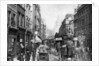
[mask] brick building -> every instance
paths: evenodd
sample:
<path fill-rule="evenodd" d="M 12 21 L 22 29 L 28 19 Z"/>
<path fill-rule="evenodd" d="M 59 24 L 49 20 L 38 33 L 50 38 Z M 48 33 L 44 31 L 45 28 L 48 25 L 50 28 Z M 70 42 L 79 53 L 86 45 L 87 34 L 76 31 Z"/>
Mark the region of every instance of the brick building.
<path fill-rule="evenodd" d="M 8 55 L 11 54 L 13 58 L 14 54 L 16 54 L 16 48 L 15 48 L 17 40 L 18 29 L 17 26 L 18 26 L 17 23 L 17 5 L 15 4 L 8 4 L 7 7 L 7 53 Z"/>
<path fill-rule="evenodd" d="M 14 56 L 18 53 L 20 52 L 20 46 L 24 48 L 25 48 L 26 44 L 30 46 L 31 46 L 31 38 L 33 34 L 34 31 L 33 30 L 35 24 L 33 23 L 37 23 L 35 21 L 34 14 L 35 16 L 35 7 L 34 9 L 35 6 L 31 4 L 32 5 L 28 4 L 8 4 L 7 7 L 7 54 L 12 54 Z"/>
<path fill-rule="evenodd" d="M 65 18 L 62 23 L 61 28 L 60 26 L 59 31 L 60 35 L 64 36 L 67 35 L 69 37 L 74 35 L 74 29 L 73 16 L 72 14 L 66 14 Z"/>
<path fill-rule="evenodd" d="M 89 4 L 83 4 L 85 5 L 80 5 L 82 6 L 78 7 L 77 12 L 74 16 L 74 23 L 75 27 L 74 25 L 75 29 L 75 34 L 76 36 L 81 34 L 82 32 L 86 34 L 87 32 L 90 33 L 92 32 L 92 5 L 91 4 L 87 5 Z"/>
<path fill-rule="evenodd" d="M 74 32 L 75 36 L 85 35 L 83 36 L 85 36 L 85 40 L 84 45 L 89 47 L 90 52 L 92 53 L 92 4 L 83 4 L 79 6 L 76 10 L 76 12 L 74 16 Z"/>

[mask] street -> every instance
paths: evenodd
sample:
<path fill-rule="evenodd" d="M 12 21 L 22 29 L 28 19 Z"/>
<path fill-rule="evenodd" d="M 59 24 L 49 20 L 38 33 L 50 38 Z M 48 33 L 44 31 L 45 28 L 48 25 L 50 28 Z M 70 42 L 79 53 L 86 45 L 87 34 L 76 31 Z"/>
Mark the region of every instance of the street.
<path fill-rule="evenodd" d="M 92 4 L 53 4 L 7 4 L 7 43 L 7 61 L 92 61 Z"/>

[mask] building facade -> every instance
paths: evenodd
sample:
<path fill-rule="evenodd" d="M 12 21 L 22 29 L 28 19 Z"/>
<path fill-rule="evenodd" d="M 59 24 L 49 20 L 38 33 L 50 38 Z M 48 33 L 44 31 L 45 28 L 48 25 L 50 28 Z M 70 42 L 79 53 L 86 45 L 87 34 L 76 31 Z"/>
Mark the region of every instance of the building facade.
<path fill-rule="evenodd" d="M 88 4 L 88 6 L 86 3 L 85 5 L 81 5 L 77 10 L 77 12 L 74 16 L 74 23 L 75 27 L 74 25 L 75 29 L 75 35 L 80 35 L 83 31 L 83 33 L 88 32 L 91 32 L 92 30 L 91 31 L 92 27 L 92 5 Z M 81 30 L 81 31 L 80 32 L 80 30 Z M 87 31 L 87 30 L 88 30 L 89 31 Z"/>
<path fill-rule="evenodd" d="M 17 5 L 15 4 L 8 4 L 7 7 L 7 55 L 11 55 L 13 57 L 16 53 L 16 48 L 15 47 L 17 43 L 16 44 L 17 40 L 18 29 L 17 24 Z"/>
<path fill-rule="evenodd" d="M 33 18 L 34 14 L 33 11 L 34 13 L 33 5 L 31 4 L 25 4 L 25 21 L 26 25 L 25 23 L 26 29 L 25 35 L 27 35 L 25 37 L 26 41 L 26 45 L 28 48 L 32 48 L 31 45 L 32 47 L 31 41 L 33 34 L 33 29 L 32 31 L 33 27 L 34 21 L 33 23 L 34 16 Z"/>
<path fill-rule="evenodd" d="M 41 38 L 41 16 L 40 9 L 40 5 L 36 4 L 34 4 L 35 12 L 35 13 L 34 19 L 35 18 L 34 22 L 35 20 L 34 25 L 34 29 L 33 27 L 34 35 L 36 31 L 37 33 L 36 37 L 37 35 L 40 40 Z M 35 38 L 35 35 L 34 36 Z"/>
<path fill-rule="evenodd" d="M 17 40 L 17 44 L 19 45 L 16 45 L 21 47 L 16 47 L 20 50 L 17 50 L 17 53 L 22 53 L 20 52 L 21 50 L 21 49 L 25 48 L 25 34 L 26 30 L 25 25 L 25 4 L 17 4 L 17 21 L 18 19 L 17 23 L 18 29 Z M 25 53 L 25 49 L 23 52 L 22 50 L 23 55 Z"/>
<path fill-rule="evenodd" d="M 42 18 L 41 22 L 42 20 L 41 25 L 41 36 L 42 40 L 46 39 L 46 24 L 45 26 L 44 22 Z"/>
<path fill-rule="evenodd" d="M 73 30 L 74 26 L 73 19 L 73 15 L 71 14 L 66 14 L 65 18 L 62 23 L 61 28 L 60 26 L 59 31 L 60 35 L 64 36 L 68 35 L 66 36 L 70 37 L 74 35 L 74 28 Z"/>
<path fill-rule="evenodd" d="M 82 34 L 86 36 L 87 38 L 85 39 L 89 39 L 90 36 L 91 37 L 92 37 L 92 5 L 90 4 L 84 4 L 80 6 L 77 10 L 77 12 L 74 16 L 74 25 L 75 29 L 74 27 L 75 35 L 77 36 L 82 35 Z M 91 41 L 92 39 L 93 38 L 90 38 Z"/>
<path fill-rule="evenodd" d="M 8 56 L 9 54 L 14 56 L 13 57 L 16 55 L 18 54 L 16 53 L 20 53 L 19 50 L 20 52 L 20 47 L 24 48 L 25 46 L 25 30 L 26 32 L 25 23 L 25 5 L 23 4 L 8 4 L 7 7 L 7 14 L 8 18 L 7 25 L 7 43 L 8 41 L 7 46 L 7 50 L 8 54 L 7 52 Z"/>
<path fill-rule="evenodd" d="M 31 42 L 33 38 L 34 41 L 36 38 L 37 37 L 41 40 L 45 39 L 46 31 L 46 25 L 41 23 L 42 22 L 40 10 L 40 5 L 36 4 L 8 4 L 7 7 L 7 55 L 8 53 L 7 57 L 10 56 L 10 57 L 14 57 L 15 55 L 23 53 L 23 55 L 26 51 L 25 52 L 27 45 L 30 50 L 31 51 L 33 43 Z M 35 35 L 35 32 L 37 32 L 37 35 Z"/>
<path fill-rule="evenodd" d="M 77 37 L 82 35 L 86 37 L 85 38 L 84 45 L 88 47 L 89 47 L 90 53 L 92 53 L 92 4 L 83 4 L 79 6 L 76 10 L 76 12 L 74 16 L 74 33 L 76 37 L 77 35 Z"/>
<path fill-rule="evenodd" d="M 34 24 L 33 25 L 34 21 L 34 18 L 35 20 L 34 15 L 35 15 L 34 12 L 34 6 L 30 4 L 8 4 L 7 7 L 7 53 L 8 55 L 11 54 L 14 56 L 19 53 L 20 53 L 21 49 L 26 47 L 27 45 L 30 46 L 31 46 L 31 38 L 33 34 L 33 30 L 34 26 L 33 28 Z M 22 52 L 25 53 L 25 50 Z"/>

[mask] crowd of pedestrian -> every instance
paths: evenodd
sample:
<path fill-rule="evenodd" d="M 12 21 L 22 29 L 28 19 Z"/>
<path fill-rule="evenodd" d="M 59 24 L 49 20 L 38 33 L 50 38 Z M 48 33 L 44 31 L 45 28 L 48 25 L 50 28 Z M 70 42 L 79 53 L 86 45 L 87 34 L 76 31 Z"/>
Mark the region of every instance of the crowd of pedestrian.
<path fill-rule="evenodd" d="M 13 53 L 8 54 L 7 60 L 10 61 L 38 61 L 39 55 L 39 53 L 49 53 L 59 57 L 59 58 L 58 62 L 59 60 L 62 61 L 88 61 L 91 59 L 88 57 L 89 53 L 88 55 L 89 48 L 84 46 L 84 44 L 83 44 L 78 41 L 77 42 L 76 46 L 75 47 L 75 42 L 71 40 L 63 41 L 65 42 L 48 43 L 48 41 L 44 41 L 46 40 L 42 41 L 42 43 L 38 43 L 34 44 L 35 46 L 35 48 L 30 49 L 30 47 L 28 46 L 24 47 L 21 45 L 17 47 L 21 47 L 20 48 L 17 52 L 16 55 L 11 54 Z M 49 46 L 50 43 L 52 46 Z"/>

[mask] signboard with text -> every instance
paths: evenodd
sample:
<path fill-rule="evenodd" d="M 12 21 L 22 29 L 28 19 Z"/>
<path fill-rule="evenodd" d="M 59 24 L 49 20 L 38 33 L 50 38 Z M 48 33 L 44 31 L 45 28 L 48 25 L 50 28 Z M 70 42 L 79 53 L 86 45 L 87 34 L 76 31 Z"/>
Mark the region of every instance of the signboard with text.
<path fill-rule="evenodd" d="M 62 38 L 57 38 L 54 40 L 58 40 L 56 41 L 61 40 L 62 40 Z"/>

